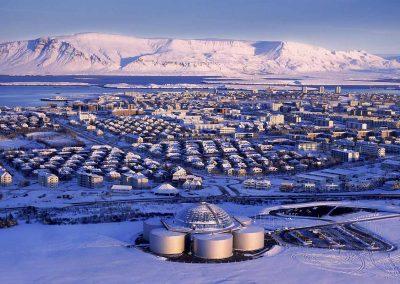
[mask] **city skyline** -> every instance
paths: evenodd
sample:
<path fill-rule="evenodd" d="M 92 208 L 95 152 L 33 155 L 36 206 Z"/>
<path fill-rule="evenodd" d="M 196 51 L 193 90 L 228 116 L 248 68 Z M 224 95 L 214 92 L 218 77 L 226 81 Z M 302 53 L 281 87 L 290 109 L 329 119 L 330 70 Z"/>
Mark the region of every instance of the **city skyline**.
<path fill-rule="evenodd" d="M 313 1 L 309 0 L 293 1 L 244 1 L 240 0 L 224 1 L 163 1 L 157 0 L 145 1 L 129 1 L 121 0 L 111 4 L 107 1 L 86 1 L 82 3 L 75 0 L 65 2 L 49 1 L 34 2 L 20 0 L 16 1 L 3 1 L 0 5 L 0 24 L 3 28 L 0 32 L 0 42 L 35 38 L 43 36 L 53 36 L 86 32 L 97 32 L 154 38 L 166 38 L 201 39 L 210 38 L 256 40 L 277 40 L 292 41 L 316 45 L 336 50 L 363 50 L 377 54 L 397 54 L 400 47 L 400 40 L 398 28 L 400 21 L 396 14 L 400 5 L 399 1 L 388 1 L 382 2 L 370 0 L 364 1 L 355 0 L 351 1 Z"/>
<path fill-rule="evenodd" d="M 0 252 L 0 283 L 312 283 L 395 283 L 400 275 L 400 88 L 400 0 L 49 0 L 0 0 Z"/>

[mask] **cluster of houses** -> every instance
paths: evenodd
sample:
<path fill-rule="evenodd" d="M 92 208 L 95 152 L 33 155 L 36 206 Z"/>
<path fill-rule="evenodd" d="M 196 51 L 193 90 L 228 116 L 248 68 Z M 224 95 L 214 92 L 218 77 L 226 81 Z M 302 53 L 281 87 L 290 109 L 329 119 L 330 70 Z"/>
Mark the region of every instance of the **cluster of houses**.
<path fill-rule="evenodd" d="M 284 150 L 274 150 L 272 145 L 251 142 L 247 140 L 237 139 L 215 139 L 211 140 L 164 141 L 159 143 L 144 143 L 138 148 L 144 150 L 155 157 L 169 161 L 184 164 L 195 169 L 206 170 L 209 174 L 244 175 L 254 175 L 274 173 L 302 171 L 312 169 L 317 169 L 325 166 L 328 162 L 328 158 L 313 154 Z"/>
<path fill-rule="evenodd" d="M 140 116 L 136 117 L 121 117 L 116 119 L 110 118 L 94 122 L 94 125 L 99 129 L 108 131 L 114 134 L 114 135 L 123 136 L 128 143 L 136 143 L 156 141 L 160 139 L 170 139 L 188 137 L 189 135 L 189 130 L 179 124 L 159 118 L 148 116 Z"/>
<path fill-rule="evenodd" d="M 400 163 L 394 163 L 399 165 L 399 168 L 391 167 L 389 172 L 384 163 L 380 167 L 372 165 L 370 169 L 368 167 L 362 166 L 349 169 L 340 168 L 319 170 L 306 173 L 298 174 L 293 177 L 293 182 L 282 182 L 280 189 L 283 191 L 306 192 L 327 192 L 350 191 L 360 191 L 373 190 L 377 188 L 381 188 L 386 182 L 393 183 L 392 189 L 397 189 L 396 187 L 400 178 Z"/>
<path fill-rule="evenodd" d="M 50 121 L 50 118 L 46 116 L 46 114 L 40 112 L 24 111 L 19 112 L 11 111 L 2 111 L 0 114 L 0 133 L 4 135 L 14 134 L 20 132 L 25 132 L 36 129 L 49 127 L 49 128 L 53 126 Z"/>
<path fill-rule="evenodd" d="M 202 179 L 189 173 L 182 167 L 166 163 L 162 164 L 150 158 L 144 158 L 137 154 L 106 145 L 95 145 L 90 148 L 78 147 L 65 147 L 59 150 L 50 148 L 46 149 L 35 149 L 27 151 L 19 150 L 7 150 L 1 152 L 0 157 L 22 173 L 25 177 L 37 177 L 39 183 L 44 186 L 51 187 L 56 187 L 60 180 L 66 181 L 76 177 L 78 185 L 89 188 L 95 188 L 103 186 L 106 181 L 112 184 L 119 184 L 129 186 L 132 188 L 141 189 L 150 188 L 154 183 L 171 182 L 173 185 L 182 187 L 186 189 L 197 189 L 202 187 Z"/>
<path fill-rule="evenodd" d="M 341 94 L 340 88 L 331 93 L 322 88 L 313 92 L 306 87 L 301 91 L 283 91 L 263 90 L 258 92 L 220 89 L 205 91 L 179 91 L 167 94 L 160 92 L 148 93 L 128 92 L 120 96 L 104 96 L 66 107 L 48 108 L 56 114 L 61 114 L 68 119 L 76 117 L 86 126 L 86 130 L 97 131 L 98 135 L 115 135 L 132 145 L 135 151 L 141 151 L 141 155 L 106 145 L 98 145 L 90 148 L 80 147 L 66 147 L 9 151 L 2 151 L 0 157 L 28 177 L 36 177 L 41 185 L 55 187 L 61 181 L 76 179 L 80 186 L 92 188 L 112 184 L 116 191 L 128 191 L 134 188 L 147 188 L 157 186 L 154 193 L 166 192 L 175 193 L 177 188 L 195 189 L 202 187 L 203 180 L 189 171 L 201 170 L 210 174 L 243 176 L 252 175 L 243 184 L 245 188 L 266 189 L 271 186 L 269 181 L 261 176 L 276 173 L 291 175 L 293 182 L 282 183 L 281 189 L 285 191 L 319 191 L 364 190 L 373 188 L 388 180 L 378 175 L 366 175 L 329 169 L 332 165 L 374 159 L 382 160 L 386 156 L 397 156 L 400 152 L 400 97 L 395 95 Z M 38 112 L 23 110 L 3 110 L 0 114 L 0 134 L 11 134 L 51 126 L 50 118 L 38 108 Z M 395 168 L 397 161 L 386 164 Z"/>

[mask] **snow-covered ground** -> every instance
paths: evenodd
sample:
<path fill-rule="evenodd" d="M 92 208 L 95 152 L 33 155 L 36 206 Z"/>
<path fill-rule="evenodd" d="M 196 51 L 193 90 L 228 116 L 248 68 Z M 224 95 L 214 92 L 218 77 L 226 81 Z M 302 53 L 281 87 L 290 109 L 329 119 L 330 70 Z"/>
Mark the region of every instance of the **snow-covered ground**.
<path fill-rule="evenodd" d="M 245 262 L 221 264 L 189 264 L 169 262 L 140 250 L 127 247 L 141 230 L 141 221 L 89 225 L 72 225 L 56 226 L 33 224 L 24 224 L 5 230 L 0 230 L 0 283 L 378 283 L 397 283 L 400 269 L 400 255 L 397 251 L 389 253 L 375 253 L 291 247 L 275 248 L 273 252 L 259 259 Z M 381 233 L 398 242 L 400 238 L 400 225 L 398 221 L 389 220 L 376 223 Z"/>
<path fill-rule="evenodd" d="M 135 84 L 119 83 L 116 83 L 112 84 L 106 84 L 102 86 L 106 88 L 128 89 L 198 89 L 202 89 L 213 88 L 213 86 L 208 84 L 187 84 L 189 83 L 183 84 L 153 84 L 143 85 Z"/>
<path fill-rule="evenodd" d="M 386 86 L 399 87 L 399 72 L 392 70 L 391 72 L 383 70 L 372 72 L 363 70 L 361 71 L 348 70 L 339 72 L 334 71 L 328 72 L 319 72 L 301 73 L 294 75 L 275 75 L 277 74 L 266 75 L 262 77 L 258 76 L 248 77 L 236 79 L 214 78 L 206 79 L 204 83 L 213 84 L 223 84 L 228 87 L 237 88 L 248 88 L 252 87 L 260 89 L 264 89 L 271 85 L 278 90 L 295 90 L 302 85 L 314 86 L 325 85 L 356 86 L 362 86 L 379 87 Z M 391 79 L 398 79 L 392 81 Z"/>
<path fill-rule="evenodd" d="M 87 86 L 91 85 L 89 83 L 79 82 L 0 82 L 0 86 Z"/>
<path fill-rule="evenodd" d="M 25 179 L 20 172 L 11 167 L 7 167 L 14 177 L 13 184 L 2 189 L 3 198 L 0 207 L 9 207 L 32 206 L 42 207 L 61 206 L 79 202 L 109 201 L 124 200 L 140 201 L 142 199 L 156 199 L 161 197 L 152 193 L 151 189 L 160 185 L 155 183 L 149 188 L 143 189 L 134 189 L 127 193 L 112 192 L 110 189 L 114 182 L 105 180 L 102 187 L 92 189 L 78 186 L 76 178 L 69 181 L 61 181 L 56 188 L 51 188 L 40 185 L 36 179 L 30 179 L 30 185 L 22 187 L 18 184 Z M 184 197 L 192 197 L 201 196 L 203 197 L 218 196 L 222 194 L 216 183 L 213 183 L 212 180 L 205 180 L 203 189 L 197 190 L 192 190 L 186 191 L 180 188 L 180 195 Z M 70 199 L 60 198 L 64 195 L 68 195 Z M 161 196 L 164 199 L 169 197 Z"/>
<path fill-rule="evenodd" d="M 43 148 L 43 145 L 34 141 L 20 137 L 21 138 L 17 138 L 11 139 L 0 137 L 0 148 L 3 149 L 16 149 L 24 147 L 25 148 Z"/>

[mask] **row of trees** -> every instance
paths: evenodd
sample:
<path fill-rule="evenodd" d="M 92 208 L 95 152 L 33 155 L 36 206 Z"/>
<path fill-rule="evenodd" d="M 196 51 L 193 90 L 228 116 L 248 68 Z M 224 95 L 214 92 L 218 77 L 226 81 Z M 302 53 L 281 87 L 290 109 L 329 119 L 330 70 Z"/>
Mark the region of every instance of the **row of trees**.
<path fill-rule="evenodd" d="M 18 223 L 17 221 L 12 214 L 9 214 L 5 217 L 0 217 L 0 228 L 8 228 L 17 225 Z"/>

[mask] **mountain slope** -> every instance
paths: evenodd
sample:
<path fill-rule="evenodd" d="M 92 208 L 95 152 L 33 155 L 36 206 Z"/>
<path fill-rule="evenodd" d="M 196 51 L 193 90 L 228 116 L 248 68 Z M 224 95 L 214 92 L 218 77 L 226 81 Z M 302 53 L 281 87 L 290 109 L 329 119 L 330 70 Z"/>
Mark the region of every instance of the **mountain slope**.
<path fill-rule="evenodd" d="M 38 38 L 34 40 L 9 42 L 0 44 L 0 74 L 116 74 L 149 75 L 220 75 L 231 76 L 250 75 L 298 73 L 329 71 L 400 68 L 400 62 L 388 60 L 362 51 L 332 51 L 322 48 L 309 45 L 290 42 L 272 41 L 211 40 L 153 39 L 148 39 L 116 35 L 93 33 L 87 33 L 68 36 Z"/>

